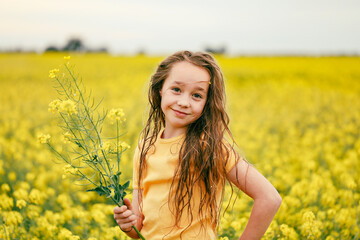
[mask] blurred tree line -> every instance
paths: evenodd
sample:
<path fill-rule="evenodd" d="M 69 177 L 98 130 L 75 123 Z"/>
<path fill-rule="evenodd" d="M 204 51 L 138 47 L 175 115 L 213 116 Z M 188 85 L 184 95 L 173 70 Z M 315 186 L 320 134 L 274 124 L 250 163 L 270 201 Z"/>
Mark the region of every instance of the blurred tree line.
<path fill-rule="evenodd" d="M 60 51 L 73 52 L 98 52 L 107 53 L 108 51 L 106 47 L 102 47 L 94 49 L 86 47 L 82 40 L 79 38 L 70 38 L 64 47 L 59 47 L 51 45 L 46 48 L 45 51 L 46 52 L 56 52 Z"/>
<path fill-rule="evenodd" d="M 83 41 L 83 40 L 77 37 L 72 37 L 74 38 L 71 38 L 66 42 L 64 46 L 60 47 L 55 45 L 51 45 L 47 46 L 44 50 L 44 52 L 71 52 L 94 53 L 108 53 L 108 49 L 106 47 L 92 48 L 87 47 Z M 215 46 L 210 46 L 208 45 L 203 48 L 204 51 L 214 54 L 226 54 L 227 50 L 225 45 Z M 0 49 L 0 52 L 23 53 L 34 53 L 37 51 L 33 50 L 25 50 L 21 48 L 16 48 L 14 49 L 10 49 L 4 50 Z M 147 55 L 147 53 L 145 49 L 144 48 L 140 48 L 136 53 L 138 55 Z"/>

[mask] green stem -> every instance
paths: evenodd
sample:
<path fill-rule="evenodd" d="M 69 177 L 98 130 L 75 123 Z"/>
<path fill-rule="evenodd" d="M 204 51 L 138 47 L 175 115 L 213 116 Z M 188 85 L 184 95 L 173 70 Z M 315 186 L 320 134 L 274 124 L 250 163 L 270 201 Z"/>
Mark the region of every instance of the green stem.
<path fill-rule="evenodd" d="M 132 226 L 132 227 L 136 232 L 141 239 L 144 240 L 145 240 L 145 239 L 135 226 Z"/>
<path fill-rule="evenodd" d="M 116 121 L 116 143 L 117 141 L 116 145 L 117 159 L 117 172 L 119 172 L 120 159 L 119 150 L 119 121 Z"/>
<path fill-rule="evenodd" d="M 53 147 L 52 146 L 51 144 L 47 143 L 47 144 L 53 152 L 54 152 L 63 159 L 66 163 L 70 164 L 70 162 L 60 153 Z"/>
<path fill-rule="evenodd" d="M 76 80 L 70 70 L 66 67 L 73 79 L 78 90 L 80 94 L 80 96 L 83 101 L 84 108 L 88 116 L 87 120 L 92 124 L 98 135 L 97 129 L 95 129 L 95 124 L 94 126 L 92 118 L 90 115 L 86 105 L 82 94 L 77 84 L 76 85 Z M 96 144 L 93 139 L 92 139 L 90 134 L 87 130 L 86 126 L 84 125 L 82 121 L 79 121 L 82 126 L 82 129 L 78 129 L 82 142 L 85 143 L 85 139 L 82 136 L 81 132 L 83 133 L 85 132 L 87 136 L 91 141 L 92 142 L 95 149 L 96 149 Z M 67 127 L 72 133 L 75 138 L 78 139 L 72 127 L 69 126 L 68 121 L 64 117 L 62 113 L 60 113 L 60 115 L 65 123 L 66 123 Z M 58 78 L 56 78 L 57 81 L 61 87 L 62 87 L 63 91 L 70 100 L 71 96 L 69 95 L 67 90 Z M 102 161 L 99 161 L 100 165 L 104 170 L 107 176 L 108 175 L 109 175 L 106 168 L 102 165 Z M 86 144 L 86 148 L 82 147 L 87 153 L 91 159 L 91 156 L 87 148 L 88 148 L 88 144 Z M 80 112 L 79 110 L 78 114 L 79 120 L 81 117 Z M 73 121 L 75 124 L 75 120 L 71 117 L 70 117 Z M 97 164 L 94 164 L 96 168 L 100 171 L 96 165 Z M 101 139 L 99 137 L 100 141 L 101 143 Z"/>
<path fill-rule="evenodd" d="M 99 142 L 102 146 L 102 139 L 99 132 L 97 127 L 93 121 L 92 115 L 90 114 L 90 110 L 86 104 L 86 102 L 82 92 L 80 88 L 77 80 L 70 69 L 65 65 L 66 68 L 72 79 L 79 94 L 79 96 L 84 107 L 85 113 L 87 114 L 83 117 L 87 117 L 87 118 L 89 122 L 92 126 L 97 136 Z M 108 173 L 106 168 L 101 164 L 107 176 L 112 177 L 110 165 L 109 167 L 108 158 L 107 160 L 106 155 L 103 150 L 101 150 L 104 160 L 108 169 L 109 173 Z"/>

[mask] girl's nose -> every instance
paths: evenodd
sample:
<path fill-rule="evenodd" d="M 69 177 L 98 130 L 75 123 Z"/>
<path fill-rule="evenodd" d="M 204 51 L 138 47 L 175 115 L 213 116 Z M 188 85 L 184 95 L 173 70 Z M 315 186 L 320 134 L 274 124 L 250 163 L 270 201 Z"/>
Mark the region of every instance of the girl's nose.
<path fill-rule="evenodd" d="M 182 107 L 189 107 L 190 105 L 189 97 L 185 96 L 183 96 L 179 98 L 177 104 Z"/>

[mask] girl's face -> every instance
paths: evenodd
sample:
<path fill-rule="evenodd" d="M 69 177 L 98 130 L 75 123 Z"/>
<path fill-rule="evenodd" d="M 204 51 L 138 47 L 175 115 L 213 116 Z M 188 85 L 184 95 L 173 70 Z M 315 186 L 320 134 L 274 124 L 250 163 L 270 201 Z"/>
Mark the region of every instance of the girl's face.
<path fill-rule="evenodd" d="M 161 109 L 165 116 L 165 123 L 164 138 L 174 137 L 186 132 L 188 125 L 196 121 L 201 115 L 206 102 L 210 80 L 210 76 L 207 70 L 186 61 L 182 61 L 174 64 L 171 69 L 168 78 L 166 78 L 160 91 L 161 99 Z"/>

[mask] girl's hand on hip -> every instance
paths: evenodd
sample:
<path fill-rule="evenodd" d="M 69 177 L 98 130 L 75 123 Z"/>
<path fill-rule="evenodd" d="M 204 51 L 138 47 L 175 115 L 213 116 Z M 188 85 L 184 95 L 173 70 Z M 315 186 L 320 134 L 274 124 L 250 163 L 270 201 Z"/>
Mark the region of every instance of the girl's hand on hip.
<path fill-rule="evenodd" d="M 124 201 L 124 205 L 120 207 L 115 207 L 113 211 L 114 213 L 114 218 L 122 231 L 126 232 L 130 232 L 132 230 L 132 226 L 134 226 L 135 225 L 137 221 L 137 217 L 133 212 L 133 208 L 131 203 L 129 199 L 125 198 Z"/>

